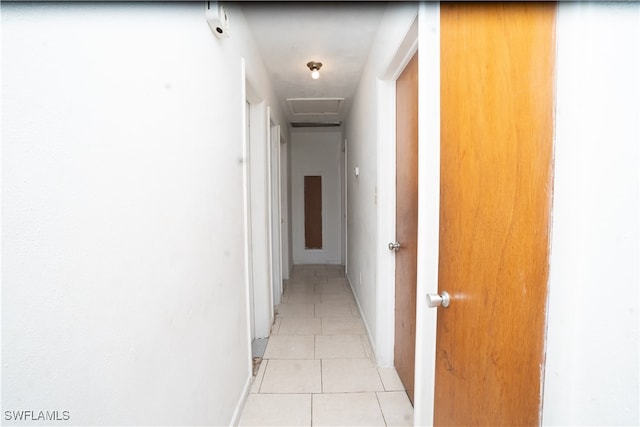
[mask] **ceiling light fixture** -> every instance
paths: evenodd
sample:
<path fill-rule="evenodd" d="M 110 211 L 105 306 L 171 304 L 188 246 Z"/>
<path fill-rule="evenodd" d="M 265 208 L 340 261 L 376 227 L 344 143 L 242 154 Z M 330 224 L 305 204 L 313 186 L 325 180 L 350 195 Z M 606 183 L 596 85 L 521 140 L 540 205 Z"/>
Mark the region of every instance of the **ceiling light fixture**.
<path fill-rule="evenodd" d="M 314 79 L 318 79 L 320 75 L 319 70 L 322 67 L 323 63 L 311 61 L 306 64 L 309 69 L 310 69 L 311 73 L 311 77 Z"/>

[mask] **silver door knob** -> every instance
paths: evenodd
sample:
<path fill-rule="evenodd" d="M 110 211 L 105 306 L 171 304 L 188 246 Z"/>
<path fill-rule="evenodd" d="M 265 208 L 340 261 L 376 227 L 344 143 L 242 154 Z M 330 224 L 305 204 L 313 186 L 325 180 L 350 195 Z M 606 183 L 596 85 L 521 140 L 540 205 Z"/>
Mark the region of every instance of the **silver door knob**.
<path fill-rule="evenodd" d="M 388 244 L 388 246 L 389 250 L 397 252 L 400 249 L 401 245 L 399 242 L 392 242 Z"/>
<path fill-rule="evenodd" d="M 445 308 L 449 306 L 450 302 L 450 295 L 444 290 L 440 295 L 436 294 L 427 294 L 427 300 L 428 306 L 432 308 L 436 307 L 441 306 Z"/>

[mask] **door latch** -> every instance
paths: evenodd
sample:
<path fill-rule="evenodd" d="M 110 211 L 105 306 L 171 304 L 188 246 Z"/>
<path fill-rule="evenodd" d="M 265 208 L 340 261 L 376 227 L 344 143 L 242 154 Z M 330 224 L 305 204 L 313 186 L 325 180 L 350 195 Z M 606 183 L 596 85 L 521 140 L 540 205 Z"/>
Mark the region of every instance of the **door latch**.
<path fill-rule="evenodd" d="M 444 290 L 440 295 L 436 294 L 427 294 L 427 302 L 429 307 L 432 308 L 440 306 L 447 308 L 450 304 L 450 295 Z"/>

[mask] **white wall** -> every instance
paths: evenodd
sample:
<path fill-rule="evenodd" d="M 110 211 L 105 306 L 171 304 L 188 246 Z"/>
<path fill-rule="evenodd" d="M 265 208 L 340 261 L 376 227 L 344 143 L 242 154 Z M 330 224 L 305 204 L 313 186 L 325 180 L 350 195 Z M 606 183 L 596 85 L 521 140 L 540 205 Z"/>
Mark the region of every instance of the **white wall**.
<path fill-rule="evenodd" d="M 384 97 L 382 85 L 388 84 L 390 68 L 417 14 L 417 4 L 408 3 L 392 4 L 388 6 L 373 44 L 348 116 L 345 122 L 345 136 L 347 140 L 347 217 L 348 265 L 347 274 L 362 314 L 378 362 L 382 365 L 393 365 L 393 312 L 395 291 L 394 270 L 394 254 L 387 249 L 388 242 L 395 241 L 395 213 L 391 218 L 387 211 L 395 212 L 395 193 L 380 192 L 381 188 L 387 189 L 389 183 L 395 189 L 395 152 L 394 148 L 395 134 L 395 114 L 382 114 L 378 104 L 390 101 Z M 393 129 L 391 135 L 379 133 L 384 123 Z M 385 263 L 385 276 L 378 274 L 380 263 Z M 354 167 L 359 167 L 359 177 L 354 176 Z M 386 171 L 381 175 L 381 162 Z M 395 103 L 395 97 L 390 102 Z"/>
<path fill-rule="evenodd" d="M 340 264 L 342 257 L 341 253 L 342 231 L 341 223 L 342 207 L 340 184 L 340 164 L 342 133 L 342 129 L 331 129 L 321 128 L 303 129 L 291 129 L 292 157 L 291 186 L 293 257 L 294 264 Z M 304 175 L 322 175 L 322 194 L 323 248 L 319 250 L 306 250 L 304 244 Z"/>
<path fill-rule="evenodd" d="M 236 8 L 230 8 L 231 38 L 220 41 L 213 36 L 204 19 L 203 3 L 157 4 L 46 4 L 2 4 L 2 410 L 67 410 L 74 425 L 224 425 L 234 422 L 250 381 L 250 356 L 246 285 L 244 281 L 242 146 L 244 96 L 240 57 L 246 57 L 247 78 L 271 105 L 271 89 L 262 76 L 263 68 L 244 20 Z M 279 112 L 272 110 L 273 121 L 280 121 Z"/>
<path fill-rule="evenodd" d="M 617 4 L 582 4 L 560 3 L 558 21 L 557 102 L 553 228 L 550 267 L 548 326 L 543 421 L 544 425 L 640 425 L 639 404 L 639 277 L 638 267 L 640 259 L 639 238 L 640 201 L 639 162 L 640 126 L 640 7 L 639 3 Z"/>

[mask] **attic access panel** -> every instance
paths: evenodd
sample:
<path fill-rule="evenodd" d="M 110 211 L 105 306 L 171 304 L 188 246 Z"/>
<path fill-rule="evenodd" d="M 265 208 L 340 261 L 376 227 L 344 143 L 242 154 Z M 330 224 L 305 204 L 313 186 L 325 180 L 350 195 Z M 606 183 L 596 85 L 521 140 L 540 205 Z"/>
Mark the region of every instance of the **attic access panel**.
<path fill-rule="evenodd" d="M 287 102 L 291 110 L 294 115 L 335 115 L 339 114 L 344 102 L 344 98 L 287 98 Z"/>

